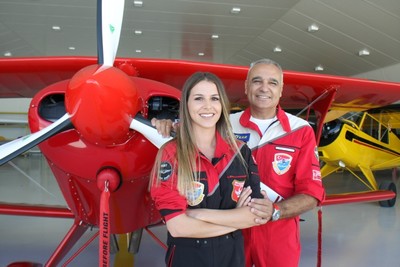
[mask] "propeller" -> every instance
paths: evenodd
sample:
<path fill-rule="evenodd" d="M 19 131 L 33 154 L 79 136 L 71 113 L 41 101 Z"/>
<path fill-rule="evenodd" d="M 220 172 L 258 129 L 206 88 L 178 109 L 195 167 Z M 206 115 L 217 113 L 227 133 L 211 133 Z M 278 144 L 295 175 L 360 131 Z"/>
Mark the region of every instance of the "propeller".
<path fill-rule="evenodd" d="M 17 139 L 0 146 L 0 166 L 58 133 L 70 129 L 74 128 L 90 141 L 97 143 L 106 145 L 116 142 L 121 141 L 120 138 L 113 139 L 113 132 L 101 130 L 109 128 L 114 125 L 105 124 L 105 120 L 93 122 L 93 117 L 91 115 L 93 108 L 93 103 L 107 106 L 107 96 L 116 92 L 110 92 L 101 98 L 91 97 L 104 91 L 112 91 L 109 87 L 115 87 L 113 80 L 122 77 L 123 80 L 121 85 L 127 87 L 133 91 L 129 93 L 116 93 L 121 99 L 111 98 L 114 102 L 119 101 L 125 96 L 127 101 L 132 101 L 131 105 L 125 105 L 117 115 L 122 116 L 122 112 L 132 112 L 137 113 L 137 92 L 131 80 L 121 71 L 112 67 L 116 56 L 120 37 L 124 6 L 124 0 L 98 0 L 97 3 L 98 8 L 97 12 L 98 44 L 98 65 L 89 66 L 79 71 L 71 80 L 65 94 L 67 113 L 55 122 L 39 131 Z M 125 129 L 129 129 L 129 125 L 130 119 L 125 118 Z M 88 121 L 90 123 L 90 133 L 86 130 Z M 116 117 L 116 111 L 107 117 L 113 116 Z M 119 129 L 115 131 L 121 130 L 120 125 L 115 126 Z M 97 130 L 100 128 L 100 133 L 96 135 Z M 92 137 L 90 135 L 94 132 L 96 136 Z M 84 101 L 85 97 L 89 100 Z M 115 107 L 115 104 L 110 106 Z"/>
<path fill-rule="evenodd" d="M 65 105 L 66 113 L 60 118 L 48 126 L 36 132 L 0 146 L 0 165 L 1 165 L 55 135 L 69 129 L 75 129 L 79 134 L 81 138 L 93 144 L 104 147 L 117 145 L 125 142 L 131 137 L 132 129 L 141 133 L 158 147 L 168 140 L 161 137 L 151 125 L 149 121 L 140 116 L 134 117 L 140 110 L 137 88 L 133 80 L 121 70 L 113 66 L 117 51 L 120 37 L 125 0 L 97 0 L 98 64 L 85 67 L 76 73 L 69 81 L 65 93 Z M 107 180 L 100 196 L 100 213 L 108 213 L 108 202 L 111 190 L 108 190 Z M 99 264 L 103 263 L 102 244 L 106 241 L 109 245 L 108 239 L 99 243 Z M 105 223 L 99 223 L 100 231 L 104 234 L 102 227 Z M 106 262 L 108 267 L 110 258 L 106 258 Z"/>

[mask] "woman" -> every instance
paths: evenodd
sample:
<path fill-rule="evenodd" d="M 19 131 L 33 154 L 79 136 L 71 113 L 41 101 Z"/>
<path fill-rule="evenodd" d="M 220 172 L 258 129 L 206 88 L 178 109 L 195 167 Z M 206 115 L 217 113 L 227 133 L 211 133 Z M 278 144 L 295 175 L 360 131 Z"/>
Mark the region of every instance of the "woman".
<path fill-rule="evenodd" d="M 166 266 L 209 266 L 228 267 L 244 266 L 244 255 L 243 238 L 240 229 L 256 225 L 255 220 L 256 216 L 251 212 L 247 204 L 251 196 L 261 198 L 258 171 L 252 158 L 250 149 L 243 143 L 236 140 L 233 134 L 229 120 L 229 102 L 221 81 L 214 75 L 210 73 L 198 72 L 189 77 L 182 90 L 180 109 L 180 125 L 176 138 L 164 145 L 158 153 L 152 176 L 151 189 L 151 195 L 166 223 L 168 234 L 168 249 L 166 257 Z"/>

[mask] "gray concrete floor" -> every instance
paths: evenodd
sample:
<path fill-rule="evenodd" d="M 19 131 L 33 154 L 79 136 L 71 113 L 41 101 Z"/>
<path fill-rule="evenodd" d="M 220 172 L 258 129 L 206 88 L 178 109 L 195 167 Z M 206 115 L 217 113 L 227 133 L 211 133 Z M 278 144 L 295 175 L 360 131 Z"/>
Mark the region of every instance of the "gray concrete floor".
<path fill-rule="evenodd" d="M 399 202 L 392 208 L 382 208 L 376 203 L 357 203 L 323 207 L 323 225 L 322 266 L 326 267 L 347 266 L 374 266 L 387 267 L 400 266 L 400 257 L 398 251 L 400 244 L 400 213 Z M 44 264 L 72 224 L 72 220 L 67 219 L 12 216 L 0 215 L 0 266 L 6 266 L 12 262 L 21 261 L 30 261 Z M 0 201 L 19 203 L 40 203 L 60 205 L 66 205 L 59 189 L 41 154 L 34 154 L 27 157 L 19 157 L 13 160 L 12 164 L 6 164 L 0 167 Z M 316 266 L 317 256 L 317 210 L 313 210 L 302 215 L 301 231 L 302 253 L 300 267 Z M 151 238 L 144 230 L 139 253 L 135 255 L 135 266 L 155 267 L 164 266 L 164 249 Z M 324 184 L 328 193 L 333 193 L 351 191 L 363 189 L 361 184 L 348 173 L 339 173 L 326 178 Z M 74 260 L 67 266 L 98 266 L 98 238 Z M 165 241 L 165 226 L 151 228 L 157 236 Z M 382 176 L 386 179 L 391 179 L 391 172 L 378 172 L 375 176 Z M 94 232 L 88 231 L 81 240 L 82 245 Z"/>

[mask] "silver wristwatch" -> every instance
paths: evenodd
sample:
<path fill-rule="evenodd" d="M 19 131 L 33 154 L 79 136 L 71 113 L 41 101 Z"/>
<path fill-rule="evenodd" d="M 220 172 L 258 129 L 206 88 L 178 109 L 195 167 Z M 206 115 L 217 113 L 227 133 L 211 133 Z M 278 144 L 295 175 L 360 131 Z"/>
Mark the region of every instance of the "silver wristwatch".
<path fill-rule="evenodd" d="M 273 211 L 271 221 L 275 221 L 279 220 L 279 219 L 281 215 L 281 210 L 280 210 L 278 205 L 274 203 L 273 204 Z"/>

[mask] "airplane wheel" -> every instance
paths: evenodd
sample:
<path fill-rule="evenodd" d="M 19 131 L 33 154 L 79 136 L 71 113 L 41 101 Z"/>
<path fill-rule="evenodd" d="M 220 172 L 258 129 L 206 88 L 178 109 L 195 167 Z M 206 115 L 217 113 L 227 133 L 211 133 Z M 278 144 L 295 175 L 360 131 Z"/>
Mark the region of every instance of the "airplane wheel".
<path fill-rule="evenodd" d="M 382 201 L 379 201 L 380 206 L 383 207 L 393 207 L 395 204 L 397 195 L 397 191 L 396 186 L 393 182 L 385 181 L 379 187 L 379 189 L 384 190 L 389 190 L 394 192 L 395 193 L 395 197 L 391 199 Z"/>

